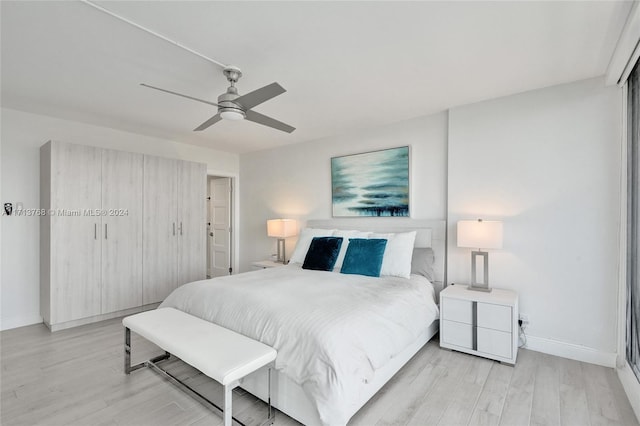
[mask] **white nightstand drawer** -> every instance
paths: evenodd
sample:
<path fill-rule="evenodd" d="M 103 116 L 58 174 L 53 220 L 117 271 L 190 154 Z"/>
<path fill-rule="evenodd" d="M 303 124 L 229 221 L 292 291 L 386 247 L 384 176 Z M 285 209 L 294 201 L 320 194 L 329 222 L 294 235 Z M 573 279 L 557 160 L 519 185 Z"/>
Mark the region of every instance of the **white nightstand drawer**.
<path fill-rule="evenodd" d="M 472 301 L 449 298 L 442 298 L 442 318 L 448 320 L 468 324 L 473 324 L 472 305 Z"/>
<path fill-rule="evenodd" d="M 483 353 L 505 358 L 512 358 L 512 335 L 511 333 L 477 327 L 477 351 Z"/>
<path fill-rule="evenodd" d="M 444 343 L 461 347 L 472 349 L 473 345 L 473 327 L 469 324 L 465 324 L 446 320 L 442 320 L 443 331 L 441 337 Z"/>
<path fill-rule="evenodd" d="M 512 318 L 512 310 L 510 306 L 499 305 L 487 303 L 477 303 L 477 326 L 490 329 L 499 330 L 510 333 L 511 332 Z"/>

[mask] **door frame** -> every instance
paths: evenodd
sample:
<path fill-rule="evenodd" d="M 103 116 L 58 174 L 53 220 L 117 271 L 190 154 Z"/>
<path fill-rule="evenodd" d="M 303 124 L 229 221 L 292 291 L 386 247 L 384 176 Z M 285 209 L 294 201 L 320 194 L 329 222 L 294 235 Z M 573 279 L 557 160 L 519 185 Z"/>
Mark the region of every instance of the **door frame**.
<path fill-rule="evenodd" d="M 238 173 L 233 173 L 208 169 L 207 170 L 207 189 L 208 187 L 208 182 L 210 177 L 227 178 L 231 178 L 231 191 L 230 204 L 231 221 L 230 225 L 231 229 L 231 248 L 230 252 L 231 260 L 232 274 L 235 274 L 239 272 L 238 266 L 239 264 L 239 233 L 236 225 L 239 223 L 239 185 L 239 177 Z"/>

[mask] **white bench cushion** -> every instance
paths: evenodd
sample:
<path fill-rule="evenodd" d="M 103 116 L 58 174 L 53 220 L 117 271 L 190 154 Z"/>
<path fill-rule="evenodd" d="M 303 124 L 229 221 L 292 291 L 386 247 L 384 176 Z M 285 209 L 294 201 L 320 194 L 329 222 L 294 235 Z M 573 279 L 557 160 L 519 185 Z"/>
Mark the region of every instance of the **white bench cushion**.
<path fill-rule="evenodd" d="M 275 360 L 277 354 L 276 350 L 262 343 L 222 327 L 173 308 L 161 308 L 130 316 L 123 319 L 123 325 L 168 352 L 175 355 L 190 365 L 198 369 L 211 378 L 224 385 L 240 379 Z"/>

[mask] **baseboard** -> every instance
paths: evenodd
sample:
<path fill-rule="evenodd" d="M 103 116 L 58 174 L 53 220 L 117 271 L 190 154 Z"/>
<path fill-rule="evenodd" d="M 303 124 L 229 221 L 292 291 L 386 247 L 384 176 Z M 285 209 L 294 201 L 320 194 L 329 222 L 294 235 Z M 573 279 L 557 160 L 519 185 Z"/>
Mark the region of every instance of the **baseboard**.
<path fill-rule="evenodd" d="M 32 316 L 22 317 L 4 318 L 1 320 L 0 329 L 1 331 L 22 327 L 37 324 L 43 323 L 43 318 L 37 314 Z"/>
<path fill-rule="evenodd" d="M 46 326 L 53 332 L 88 324 L 115 318 L 126 316 L 145 311 L 157 308 L 160 303 L 155 303 L 118 311 L 70 321 L 61 323 L 51 324 L 45 323 Z"/>
<path fill-rule="evenodd" d="M 527 336 L 527 344 L 525 348 L 531 350 L 557 356 L 603 366 L 612 368 L 616 368 L 616 353 L 612 352 L 606 352 L 583 346 L 565 342 L 533 336 Z"/>
<path fill-rule="evenodd" d="M 626 393 L 637 419 L 640 419 L 640 383 L 626 361 L 622 367 L 617 369 L 618 376 Z"/>

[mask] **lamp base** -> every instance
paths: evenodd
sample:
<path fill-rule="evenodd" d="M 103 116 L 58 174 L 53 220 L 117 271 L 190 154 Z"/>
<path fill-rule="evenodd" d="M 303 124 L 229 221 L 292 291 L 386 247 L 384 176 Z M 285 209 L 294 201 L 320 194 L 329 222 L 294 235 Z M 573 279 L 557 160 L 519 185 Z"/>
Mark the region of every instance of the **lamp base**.
<path fill-rule="evenodd" d="M 483 251 L 477 250 L 479 251 L 472 251 L 472 259 L 471 272 L 472 270 L 471 282 L 468 288 L 469 290 L 485 292 L 491 292 L 491 288 L 489 288 L 488 281 L 488 253 Z M 478 282 L 477 275 L 477 257 L 481 257 L 483 261 L 483 282 Z"/>
<path fill-rule="evenodd" d="M 285 253 L 286 253 L 285 248 L 285 239 L 281 238 L 278 238 L 277 243 L 277 258 L 276 262 L 286 264 Z"/>

